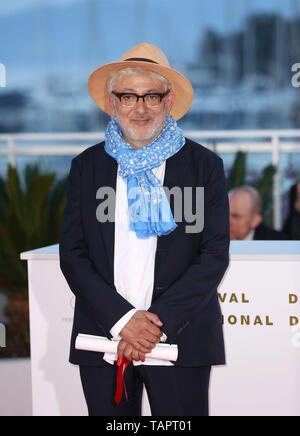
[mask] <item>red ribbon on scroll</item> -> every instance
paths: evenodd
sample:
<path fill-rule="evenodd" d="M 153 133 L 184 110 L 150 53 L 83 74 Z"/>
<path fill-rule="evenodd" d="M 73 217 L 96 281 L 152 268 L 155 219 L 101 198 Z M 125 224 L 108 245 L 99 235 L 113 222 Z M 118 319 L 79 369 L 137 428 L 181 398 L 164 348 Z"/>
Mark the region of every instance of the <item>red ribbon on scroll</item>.
<path fill-rule="evenodd" d="M 126 394 L 126 399 L 128 402 L 128 398 L 126 388 L 124 381 L 124 373 L 126 368 L 131 362 L 126 360 L 122 358 L 118 358 L 117 363 L 118 368 L 117 377 L 117 384 L 115 397 L 115 401 L 118 406 L 120 402 L 122 397 L 123 391 L 123 387 L 124 385 L 125 396 Z"/>

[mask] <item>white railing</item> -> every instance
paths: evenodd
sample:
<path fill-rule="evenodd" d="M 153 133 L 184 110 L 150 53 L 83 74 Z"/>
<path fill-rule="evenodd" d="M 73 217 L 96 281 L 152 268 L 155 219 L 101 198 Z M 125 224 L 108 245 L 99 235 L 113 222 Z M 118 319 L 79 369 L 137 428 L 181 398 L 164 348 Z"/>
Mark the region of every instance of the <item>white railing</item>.
<path fill-rule="evenodd" d="M 272 157 L 272 164 L 277 167 L 279 166 L 281 152 L 288 153 L 296 153 L 300 152 L 300 129 L 298 130 L 234 130 L 200 131 L 196 130 L 184 131 L 185 136 L 197 140 L 207 147 L 219 154 L 232 153 L 239 151 L 250 153 L 270 153 Z M 44 133 L 0 134 L 0 155 L 6 155 L 11 165 L 15 166 L 16 162 L 16 156 L 49 156 L 76 155 L 88 147 L 104 139 L 104 132 L 96 132 L 92 133 Z M 282 225 L 281 209 L 280 179 L 280 174 L 278 170 L 274 176 L 273 193 L 274 217 L 274 227 L 279 230 Z"/>

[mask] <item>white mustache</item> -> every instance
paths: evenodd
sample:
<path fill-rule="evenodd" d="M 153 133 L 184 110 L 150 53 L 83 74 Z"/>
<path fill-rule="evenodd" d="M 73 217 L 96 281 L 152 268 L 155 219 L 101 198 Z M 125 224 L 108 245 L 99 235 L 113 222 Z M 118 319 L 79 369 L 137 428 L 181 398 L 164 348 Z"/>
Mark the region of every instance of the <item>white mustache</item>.
<path fill-rule="evenodd" d="M 133 119 L 144 120 L 148 120 L 148 119 L 152 120 L 155 118 L 152 116 L 146 116 L 148 117 L 142 116 L 132 116 L 128 119 L 133 120 Z"/>

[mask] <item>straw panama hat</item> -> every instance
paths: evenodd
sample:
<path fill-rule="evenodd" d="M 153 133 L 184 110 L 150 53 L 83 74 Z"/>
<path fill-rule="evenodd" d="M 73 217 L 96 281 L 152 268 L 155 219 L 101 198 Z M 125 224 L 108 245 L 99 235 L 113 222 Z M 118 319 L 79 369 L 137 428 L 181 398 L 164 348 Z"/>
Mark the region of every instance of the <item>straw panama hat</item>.
<path fill-rule="evenodd" d="M 161 50 L 153 44 L 147 43 L 141 43 L 126 51 L 121 57 L 119 61 L 105 64 L 92 72 L 88 80 L 88 89 L 91 96 L 95 103 L 107 114 L 111 115 L 111 109 L 108 103 L 107 92 L 107 80 L 113 72 L 128 67 L 134 68 L 138 67 L 159 73 L 169 81 L 176 96 L 176 98 L 170 113 L 175 120 L 181 119 L 191 106 L 193 99 L 193 89 L 189 80 L 180 73 L 170 67 L 169 61 Z"/>

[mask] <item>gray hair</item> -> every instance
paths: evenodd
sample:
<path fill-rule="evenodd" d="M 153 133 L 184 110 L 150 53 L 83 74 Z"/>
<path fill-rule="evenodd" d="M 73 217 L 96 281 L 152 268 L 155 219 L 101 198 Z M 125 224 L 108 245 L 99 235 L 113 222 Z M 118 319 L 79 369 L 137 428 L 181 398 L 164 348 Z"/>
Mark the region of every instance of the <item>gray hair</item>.
<path fill-rule="evenodd" d="M 229 191 L 228 195 L 230 196 L 239 193 L 247 193 L 249 196 L 251 200 L 252 204 L 252 209 L 254 213 L 262 214 L 262 200 L 260 195 L 258 191 L 253 187 L 248 185 L 244 185 L 233 189 Z"/>
<path fill-rule="evenodd" d="M 150 70 L 137 67 L 133 68 L 134 67 L 126 67 L 124 68 L 116 71 L 112 73 L 109 77 L 107 81 L 107 89 L 110 94 L 114 89 L 115 83 L 115 82 L 122 77 L 128 74 L 147 73 L 151 75 L 153 79 L 162 82 L 162 83 L 164 87 L 164 92 L 171 90 L 171 85 L 169 81 L 164 77 L 158 73 L 151 71 Z"/>

